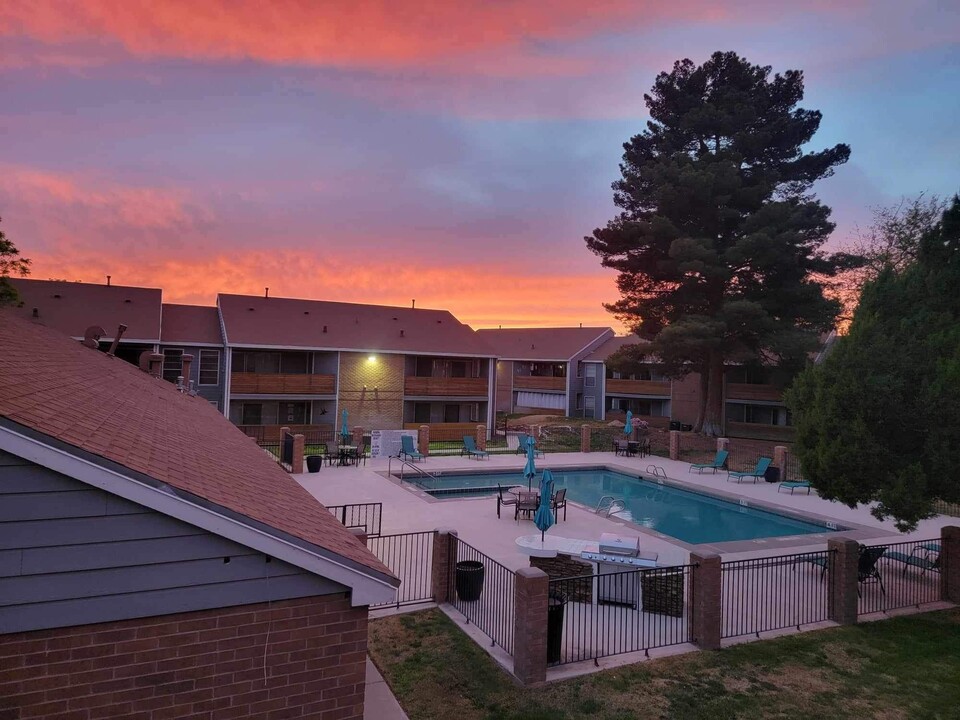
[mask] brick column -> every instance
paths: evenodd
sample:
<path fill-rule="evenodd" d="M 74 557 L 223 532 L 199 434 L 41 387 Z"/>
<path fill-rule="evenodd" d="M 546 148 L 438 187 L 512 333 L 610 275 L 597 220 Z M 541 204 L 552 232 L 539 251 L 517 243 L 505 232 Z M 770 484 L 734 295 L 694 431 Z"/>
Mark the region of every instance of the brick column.
<path fill-rule="evenodd" d="M 581 426 L 581 446 L 580 451 L 584 453 L 590 452 L 591 446 L 591 427 L 585 424 Z"/>
<path fill-rule="evenodd" d="M 680 441 L 681 435 L 680 431 L 669 431 L 669 458 L 672 460 L 680 460 Z"/>
<path fill-rule="evenodd" d="M 478 449 L 482 451 L 486 450 L 487 439 L 486 426 L 478 424 L 476 428 L 476 432 L 475 443 Z"/>
<path fill-rule="evenodd" d="M 949 602 L 960 603 L 960 527 L 954 526 L 946 526 L 941 529 L 941 550 L 940 554 L 941 576 L 941 599 Z"/>
<path fill-rule="evenodd" d="M 717 444 L 717 452 L 725 451 L 729 451 L 729 438 L 717 438 L 716 442 Z"/>
<path fill-rule="evenodd" d="M 429 456 L 430 431 L 430 427 L 427 425 L 422 425 L 419 427 L 418 440 L 418 451 L 425 456 Z"/>
<path fill-rule="evenodd" d="M 854 540 L 842 538 L 828 540 L 829 555 L 826 581 L 828 596 L 828 618 L 842 625 L 856 624 L 858 614 L 858 576 L 859 544 Z"/>
<path fill-rule="evenodd" d="M 431 576 L 431 592 L 434 602 L 439 603 L 449 602 L 450 597 L 450 576 L 455 562 L 455 544 L 454 540 L 457 536 L 457 531 L 449 528 L 438 528 L 434 534 Z"/>
<path fill-rule="evenodd" d="M 515 596 L 514 675 L 524 684 L 531 684 L 545 681 L 547 662 L 547 624 L 549 581 L 549 576 L 539 568 L 528 567 L 517 570 L 515 577 Z"/>
<path fill-rule="evenodd" d="M 352 431 L 352 444 L 359 448 L 363 445 L 364 431 L 363 426 L 355 426 Z"/>
<path fill-rule="evenodd" d="M 779 469 L 779 478 L 781 482 L 786 481 L 786 469 L 788 450 L 786 446 L 774 446 L 773 465 Z"/>
<path fill-rule="evenodd" d="M 715 553 L 690 554 L 690 564 L 694 566 L 692 570 L 691 594 L 692 618 L 692 634 L 693 642 L 703 649 L 719 649 L 721 645 L 722 593 L 721 556 Z"/>
<path fill-rule="evenodd" d="M 298 433 L 293 436 L 293 454 L 291 474 L 300 474 L 304 472 L 305 439 L 304 435 Z"/>

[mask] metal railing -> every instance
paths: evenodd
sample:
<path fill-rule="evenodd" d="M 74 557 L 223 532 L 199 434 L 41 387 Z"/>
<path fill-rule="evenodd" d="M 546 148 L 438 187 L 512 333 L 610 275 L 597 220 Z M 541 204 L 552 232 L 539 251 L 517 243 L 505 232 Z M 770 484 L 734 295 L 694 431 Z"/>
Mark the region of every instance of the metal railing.
<path fill-rule="evenodd" d="M 562 633 L 556 637 L 556 626 L 550 627 L 557 617 L 549 618 L 550 613 L 560 610 L 548 608 L 548 664 L 564 664 L 621 654 L 643 651 L 648 654 L 649 649 L 691 642 L 693 622 L 692 583 L 693 564 L 668 567 L 632 570 L 606 574 L 553 579 L 549 583 L 550 603 L 562 602 Z"/>
<path fill-rule="evenodd" d="M 941 542 L 939 538 L 935 539 L 861 546 L 858 574 L 858 614 L 867 614 L 908 607 L 916 607 L 941 600 L 941 587 L 940 558 Z M 874 560 L 876 553 L 882 553 Z"/>
<path fill-rule="evenodd" d="M 326 506 L 328 511 L 332 514 L 345 526 L 349 528 L 363 528 L 365 534 L 369 537 L 379 536 L 381 532 L 382 510 L 382 503 L 362 503 L 358 504 L 334 505 Z"/>
<path fill-rule="evenodd" d="M 472 623 L 492 640 L 492 645 L 498 645 L 511 655 L 513 654 L 515 611 L 515 573 L 457 537 L 451 536 L 452 550 L 450 556 L 449 580 L 451 584 L 448 594 L 450 604 L 467 619 L 468 623 Z M 482 564 L 482 588 L 477 600 L 463 599 L 460 594 L 468 595 L 470 579 L 466 575 L 466 570 L 458 572 L 457 564 L 462 562 Z"/>
<path fill-rule="evenodd" d="M 579 426 L 553 425 L 545 425 L 540 428 L 540 436 L 535 438 L 538 449 L 546 453 L 569 452 L 579 452 L 581 448 L 581 432 Z"/>
<path fill-rule="evenodd" d="M 433 552 L 435 531 L 420 532 L 368 537 L 367 546 L 401 581 L 395 601 L 378 604 L 370 607 L 396 607 L 433 601 L 432 582 Z"/>
<path fill-rule="evenodd" d="M 721 637 L 726 638 L 752 634 L 759 637 L 762 632 L 804 625 L 828 620 L 830 591 L 833 578 L 829 570 L 831 550 L 725 562 L 721 564 L 722 591 L 721 612 Z"/>
<path fill-rule="evenodd" d="M 388 457 L 388 476 L 392 477 L 392 462 L 396 460 L 400 465 L 400 472 L 399 476 L 401 482 L 405 479 L 404 468 L 410 468 L 417 472 L 421 477 L 425 477 L 439 482 L 439 477 L 425 470 L 412 462 L 406 460 L 395 456 Z"/>

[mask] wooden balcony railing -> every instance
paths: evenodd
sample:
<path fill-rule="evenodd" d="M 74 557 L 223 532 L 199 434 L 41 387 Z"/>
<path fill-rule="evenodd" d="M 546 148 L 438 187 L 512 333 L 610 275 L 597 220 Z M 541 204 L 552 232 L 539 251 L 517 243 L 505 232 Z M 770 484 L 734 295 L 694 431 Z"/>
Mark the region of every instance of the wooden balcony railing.
<path fill-rule="evenodd" d="M 306 394 L 329 395 L 335 394 L 335 375 L 305 374 L 285 374 L 231 373 L 231 394 Z"/>
<path fill-rule="evenodd" d="M 486 397 L 488 390 L 488 380 L 484 378 L 451 378 L 406 376 L 405 381 L 404 392 L 405 396 L 457 396 Z"/>
<path fill-rule="evenodd" d="M 566 377 L 549 377 L 533 376 L 515 375 L 513 378 L 513 388 L 518 389 L 533 390 L 562 391 L 566 390 Z"/>
<path fill-rule="evenodd" d="M 657 396 L 666 398 L 670 397 L 671 390 L 669 381 L 656 381 L 621 379 L 607 379 L 605 382 L 605 392 L 609 395 L 625 394 L 630 395 L 638 395 Z"/>
<path fill-rule="evenodd" d="M 778 402 L 782 402 L 783 392 L 782 388 L 773 385 L 765 384 L 737 383 L 726 383 L 726 400 L 732 400 Z"/>
<path fill-rule="evenodd" d="M 794 426 L 772 425 L 757 423 L 734 422 L 727 420 L 726 425 L 726 435 L 731 438 L 739 438 L 765 440 L 790 443 L 795 441 L 796 431 Z"/>

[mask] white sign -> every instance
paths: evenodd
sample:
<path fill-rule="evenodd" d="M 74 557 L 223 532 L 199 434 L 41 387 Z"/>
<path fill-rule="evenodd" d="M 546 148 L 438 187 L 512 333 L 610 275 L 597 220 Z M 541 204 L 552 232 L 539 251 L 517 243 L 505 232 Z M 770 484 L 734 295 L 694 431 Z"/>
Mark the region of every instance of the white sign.
<path fill-rule="evenodd" d="M 410 436 L 413 440 L 413 446 L 416 447 L 418 438 L 418 430 L 373 430 L 371 433 L 371 458 L 377 458 L 379 457 L 384 458 L 398 455 L 401 449 L 401 437 L 405 435 Z"/>

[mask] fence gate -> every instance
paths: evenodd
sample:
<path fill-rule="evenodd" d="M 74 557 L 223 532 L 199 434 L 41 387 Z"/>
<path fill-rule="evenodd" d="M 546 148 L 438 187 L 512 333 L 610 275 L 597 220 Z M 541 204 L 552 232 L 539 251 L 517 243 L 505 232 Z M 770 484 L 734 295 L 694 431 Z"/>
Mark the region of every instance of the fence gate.
<path fill-rule="evenodd" d="M 372 537 L 368 537 L 367 546 L 401 581 L 395 601 L 370 606 L 372 607 L 400 606 L 433 601 L 432 584 L 433 550 L 435 531 L 418 532 Z"/>

